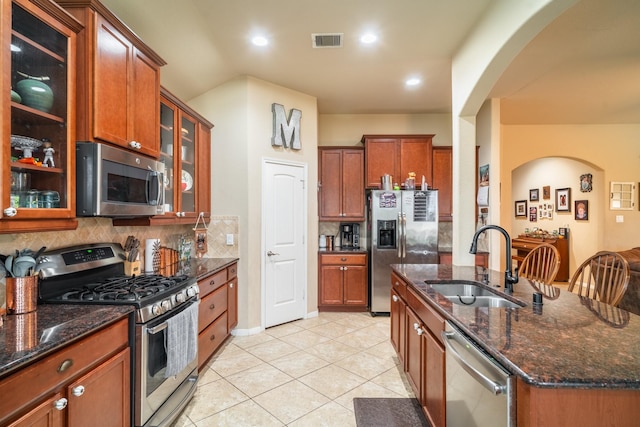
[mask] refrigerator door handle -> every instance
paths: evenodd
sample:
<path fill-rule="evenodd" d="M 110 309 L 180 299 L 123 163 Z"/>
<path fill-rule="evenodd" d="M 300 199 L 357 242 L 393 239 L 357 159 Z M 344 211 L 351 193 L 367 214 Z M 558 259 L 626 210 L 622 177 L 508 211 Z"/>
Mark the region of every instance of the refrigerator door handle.
<path fill-rule="evenodd" d="M 406 242 L 407 238 L 406 233 L 406 214 L 402 212 L 402 253 L 403 263 L 406 256 Z"/>
<path fill-rule="evenodd" d="M 396 234 L 397 250 L 397 254 L 398 258 L 402 258 L 402 213 L 398 211 L 398 217 Z"/>

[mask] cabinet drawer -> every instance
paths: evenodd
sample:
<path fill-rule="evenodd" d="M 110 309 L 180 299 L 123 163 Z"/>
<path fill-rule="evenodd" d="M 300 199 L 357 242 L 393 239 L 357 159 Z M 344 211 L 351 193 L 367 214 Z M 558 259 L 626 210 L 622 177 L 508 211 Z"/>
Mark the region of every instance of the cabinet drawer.
<path fill-rule="evenodd" d="M 199 304 L 199 310 L 198 321 L 199 331 L 202 331 L 206 327 L 221 314 L 227 310 L 227 285 L 220 287 L 201 300 Z"/>
<path fill-rule="evenodd" d="M 444 329 L 444 319 L 425 301 L 412 289 L 408 289 L 406 301 L 408 306 L 410 306 L 417 314 L 420 319 L 425 325 L 440 342 L 442 340 L 440 334 Z"/>
<path fill-rule="evenodd" d="M 237 275 L 237 263 L 234 263 L 234 264 L 228 267 L 227 270 L 227 280 L 229 280 L 236 277 Z"/>
<path fill-rule="evenodd" d="M 228 335 L 227 322 L 227 313 L 225 312 L 209 326 L 199 334 L 198 341 L 198 364 L 200 368 L 205 363 L 221 344 L 225 340 Z"/>
<path fill-rule="evenodd" d="M 333 254 L 329 255 L 321 255 L 321 265 L 366 265 L 366 254 Z"/>
<path fill-rule="evenodd" d="M 404 299 L 406 299 L 406 283 L 396 274 L 392 272 L 391 275 L 392 288 L 396 291 L 396 293 Z"/>
<path fill-rule="evenodd" d="M 200 295 L 201 299 L 202 298 L 210 293 L 227 282 L 227 268 L 220 271 L 199 281 L 198 283 Z"/>
<path fill-rule="evenodd" d="M 7 417 L 15 414 L 30 402 L 37 401 L 58 387 L 91 368 L 99 364 L 109 356 L 128 346 L 128 319 L 124 319 L 80 341 L 65 348 L 42 360 L 38 361 L 0 382 L 0 415 L 0 422 Z"/>

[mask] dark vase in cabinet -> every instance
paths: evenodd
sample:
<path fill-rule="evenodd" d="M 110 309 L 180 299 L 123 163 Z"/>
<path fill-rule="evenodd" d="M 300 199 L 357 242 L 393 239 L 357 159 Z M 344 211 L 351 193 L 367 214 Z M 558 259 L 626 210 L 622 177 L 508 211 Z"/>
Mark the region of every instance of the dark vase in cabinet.
<path fill-rule="evenodd" d="M 329 148 L 321 147 L 319 151 L 319 221 L 364 221 L 364 150 L 360 148 L 339 148 L 333 147 Z"/>

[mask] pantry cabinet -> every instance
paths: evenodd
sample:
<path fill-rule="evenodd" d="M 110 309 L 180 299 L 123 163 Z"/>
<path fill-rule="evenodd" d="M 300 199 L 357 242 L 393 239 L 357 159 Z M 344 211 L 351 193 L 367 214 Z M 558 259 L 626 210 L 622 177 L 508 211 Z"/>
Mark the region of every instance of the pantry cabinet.
<path fill-rule="evenodd" d="M 379 189 L 381 185 L 381 176 L 387 174 L 391 175 L 394 183 L 402 184 L 411 172 L 415 173 L 417 189 L 423 175 L 427 183 L 432 182 L 432 140 L 434 135 L 363 135 L 361 141 L 365 147 L 365 187 Z"/>
<path fill-rule="evenodd" d="M 59 4 L 79 20 L 85 27 L 79 34 L 78 44 L 77 103 L 78 119 L 77 140 L 105 142 L 120 146 L 156 158 L 159 154 L 160 67 L 167 64 L 122 22 L 97 0 L 56 0 Z"/>
<path fill-rule="evenodd" d="M 0 156 L 4 160 L 1 175 L 0 198 L 2 202 L 1 233 L 13 233 L 54 230 L 69 230 L 77 228 L 75 216 L 75 160 L 76 120 L 75 103 L 76 49 L 77 33 L 82 30 L 82 25 L 53 2 L 46 0 L 16 0 L 1 2 L 3 24 L 0 28 L 5 58 L 0 88 L 6 95 L 3 102 L 2 150 Z"/>
<path fill-rule="evenodd" d="M 319 152 L 319 182 L 318 186 L 319 202 L 319 221 L 353 221 L 360 222 L 365 220 L 364 179 L 364 150 L 360 148 L 320 147 Z"/>
<path fill-rule="evenodd" d="M 198 325 L 199 332 L 198 341 L 198 366 L 200 371 L 220 346 L 230 335 L 232 330 L 238 323 L 237 309 L 237 297 L 238 293 L 237 284 L 237 263 L 233 263 L 225 268 L 211 273 L 198 281 L 200 292 L 200 299 Z"/>
<path fill-rule="evenodd" d="M 368 281 L 367 254 L 324 253 L 319 255 L 319 286 L 318 307 L 319 311 L 366 311 L 368 306 Z"/>
<path fill-rule="evenodd" d="M 82 427 L 96 424 L 96 420 L 102 420 L 100 425 L 116 427 L 131 424 L 130 384 L 130 349 L 128 345 L 129 322 L 126 318 L 80 341 L 54 353 L 0 381 L 0 393 L 3 397 L 0 401 L 0 424 L 12 426 L 31 426 L 36 425 Z"/>
<path fill-rule="evenodd" d="M 444 330 L 444 319 L 396 274 L 392 272 L 391 279 L 391 340 L 401 361 L 410 384 L 431 426 L 446 427 L 446 394 L 445 361 L 446 354 L 441 334 Z"/>

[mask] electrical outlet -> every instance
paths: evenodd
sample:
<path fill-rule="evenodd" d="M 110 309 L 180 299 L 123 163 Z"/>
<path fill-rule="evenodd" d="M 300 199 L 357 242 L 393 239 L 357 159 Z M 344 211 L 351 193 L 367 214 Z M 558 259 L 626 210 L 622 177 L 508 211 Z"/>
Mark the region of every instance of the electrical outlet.
<path fill-rule="evenodd" d="M 624 216 L 622 215 L 616 215 L 616 222 L 619 223 L 623 223 L 624 221 Z"/>
<path fill-rule="evenodd" d="M 234 235 L 232 234 L 227 234 L 226 237 L 226 245 L 232 246 L 234 243 Z"/>

